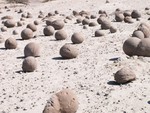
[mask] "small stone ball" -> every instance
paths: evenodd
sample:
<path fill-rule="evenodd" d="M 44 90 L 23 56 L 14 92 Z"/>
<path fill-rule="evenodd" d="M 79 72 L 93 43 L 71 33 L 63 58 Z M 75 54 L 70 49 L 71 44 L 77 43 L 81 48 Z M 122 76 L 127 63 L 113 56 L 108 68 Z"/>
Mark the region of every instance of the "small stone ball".
<path fill-rule="evenodd" d="M 58 98 L 60 105 L 60 109 L 61 107 L 60 112 L 63 113 L 76 113 L 76 112 L 78 108 L 79 103 L 76 95 L 73 90 L 68 89 L 64 89 L 60 91 L 61 92 L 56 93 L 56 95 Z"/>
<path fill-rule="evenodd" d="M 110 27 L 110 32 L 113 33 L 117 32 L 117 28 L 116 28 L 113 26 Z"/>
<path fill-rule="evenodd" d="M 126 16 L 124 19 L 124 22 L 127 23 L 133 23 L 134 22 L 132 18 L 130 16 Z"/>
<path fill-rule="evenodd" d="M 142 31 L 144 33 L 144 37 L 147 38 L 149 38 L 150 36 L 150 28 L 148 24 L 144 23 L 140 24 L 140 26 L 138 28 L 138 30 Z"/>
<path fill-rule="evenodd" d="M 31 24 L 31 23 L 27 25 L 27 28 L 31 29 L 33 32 L 37 31 L 37 28 L 35 24 Z"/>
<path fill-rule="evenodd" d="M 141 13 L 139 11 L 135 10 L 133 10 L 131 14 L 131 17 L 134 18 L 140 18 L 141 17 Z"/>
<path fill-rule="evenodd" d="M 77 23 L 81 23 L 82 22 L 82 18 L 77 18 L 76 21 Z"/>
<path fill-rule="evenodd" d="M 38 17 L 39 18 L 43 18 L 46 17 L 42 14 L 39 14 Z"/>
<path fill-rule="evenodd" d="M 63 28 L 64 26 L 65 25 L 63 20 L 56 20 L 52 22 L 52 26 L 53 26 L 55 30 L 59 30 Z"/>
<path fill-rule="evenodd" d="M 99 24 L 102 24 L 103 21 L 107 19 L 106 17 L 102 16 L 98 18 L 97 21 Z"/>
<path fill-rule="evenodd" d="M 71 40 L 73 43 L 74 44 L 79 44 L 83 42 L 84 40 L 84 35 L 81 33 L 77 32 L 72 35 Z"/>
<path fill-rule="evenodd" d="M 90 17 L 91 19 L 95 19 L 96 17 L 96 15 L 91 15 Z"/>
<path fill-rule="evenodd" d="M 105 29 L 111 29 L 109 28 L 113 25 L 111 25 L 111 21 L 107 19 L 106 19 L 102 21 L 101 25 L 101 29 L 107 30 Z"/>
<path fill-rule="evenodd" d="M 28 14 L 24 13 L 20 15 L 22 16 L 20 17 L 26 18 L 28 16 L 26 15 Z"/>
<path fill-rule="evenodd" d="M 8 38 L 5 42 L 5 48 L 8 49 L 16 49 L 17 47 L 17 42 L 15 38 Z"/>
<path fill-rule="evenodd" d="M 55 34 L 56 41 L 57 40 L 65 40 L 67 38 L 67 34 L 65 30 L 61 29 L 62 30 L 58 30 Z"/>
<path fill-rule="evenodd" d="M 129 10 L 125 10 L 123 13 L 124 17 L 128 16 L 132 16 L 131 15 L 132 12 Z"/>
<path fill-rule="evenodd" d="M 23 25 L 23 22 L 19 21 L 18 20 L 17 25 L 18 27 Z"/>
<path fill-rule="evenodd" d="M 140 39 L 135 37 L 130 37 L 132 38 L 128 38 L 124 43 L 123 46 L 123 50 L 125 53 L 125 54 L 130 56 L 137 55 L 137 48 L 141 40 Z"/>
<path fill-rule="evenodd" d="M 10 20 L 6 20 L 4 23 L 4 25 L 8 28 L 10 28 L 15 27 L 16 23 L 13 19 L 8 19 Z"/>
<path fill-rule="evenodd" d="M 13 34 L 12 32 L 13 35 L 18 35 L 19 34 L 17 30 L 13 30 Z"/>
<path fill-rule="evenodd" d="M 47 26 L 51 25 L 52 27 L 52 22 L 56 20 L 54 18 L 50 18 L 46 20 L 46 24 Z"/>
<path fill-rule="evenodd" d="M 21 32 L 21 36 L 23 40 L 27 40 L 33 38 L 33 31 L 31 29 L 27 28 L 25 29 Z"/>
<path fill-rule="evenodd" d="M 60 52 L 59 52 L 62 57 L 62 58 L 67 59 L 72 59 L 77 57 L 78 55 L 78 50 L 74 47 L 72 46 L 74 45 L 66 44 L 60 48 Z"/>
<path fill-rule="evenodd" d="M 138 57 L 139 56 L 150 57 L 150 38 L 144 38 L 142 39 L 141 40 L 139 44 L 138 43 L 137 52 Z"/>
<path fill-rule="evenodd" d="M 105 33 L 101 30 L 96 30 L 95 33 L 95 37 L 100 37 L 105 35 Z"/>
<path fill-rule="evenodd" d="M 40 23 L 40 21 L 36 20 L 34 22 L 35 25 L 39 25 Z"/>
<path fill-rule="evenodd" d="M 74 10 L 73 12 L 72 12 L 74 16 L 79 16 L 79 12 Z"/>
<path fill-rule="evenodd" d="M 34 42 L 31 42 L 27 44 L 24 49 L 24 56 L 26 57 L 30 56 L 39 57 L 40 55 L 40 48 L 39 44 L 38 44 Z"/>
<path fill-rule="evenodd" d="M 97 26 L 97 23 L 95 22 L 90 22 L 89 25 L 91 27 Z"/>
<path fill-rule="evenodd" d="M 132 37 L 136 37 L 140 39 L 143 39 L 144 37 L 144 33 L 143 32 L 139 30 L 135 30 L 132 35 Z"/>
<path fill-rule="evenodd" d="M 116 12 L 115 15 L 115 19 L 117 22 L 121 22 L 124 21 L 124 17 L 123 13 Z"/>
<path fill-rule="evenodd" d="M 37 62 L 35 58 L 31 56 L 30 56 L 26 58 L 25 58 L 22 64 L 22 70 L 25 72 L 32 72 L 36 70 L 37 68 Z"/>
<path fill-rule="evenodd" d="M 82 22 L 83 25 L 88 25 L 90 22 L 90 20 L 88 19 L 83 19 Z"/>
<path fill-rule="evenodd" d="M 26 18 L 33 18 L 33 15 L 29 13 L 28 13 Z"/>
<path fill-rule="evenodd" d="M 50 36 L 54 34 L 55 30 L 52 26 L 48 26 L 44 28 L 43 31 L 44 35 L 46 36 Z"/>
<path fill-rule="evenodd" d="M 1 27 L 1 31 L 4 32 L 8 31 L 7 30 L 7 28 L 8 27 L 5 26 Z"/>
<path fill-rule="evenodd" d="M 136 75 L 135 74 L 130 68 L 125 67 L 116 72 L 114 78 L 116 82 L 120 84 L 124 84 L 132 81 L 136 79 Z"/>

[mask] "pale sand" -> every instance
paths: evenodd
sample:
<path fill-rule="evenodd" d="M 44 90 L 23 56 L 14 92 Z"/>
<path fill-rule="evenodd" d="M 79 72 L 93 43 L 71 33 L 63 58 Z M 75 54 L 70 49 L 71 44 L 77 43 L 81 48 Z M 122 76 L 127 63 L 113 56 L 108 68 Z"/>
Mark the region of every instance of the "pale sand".
<path fill-rule="evenodd" d="M 46 37 L 42 36 L 45 22 L 41 22 L 38 26 L 38 31 L 35 32 L 38 38 L 23 41 L 21 40 L 17 40 L 18 44 L 18 48 L 14 50 L 4 50 L 4 43 L 0 44 L 0 112 L 4 111 L 7 113 L 42 113 L 47 100 L 56 92 L 57 92 L 64 88 L 68 87 L 76 92 L 79 102 L 79 108 L 77 113 L 150 113 L 150 59 L 142 57 L 129 57 L 123 52 L 122 47 L 124 41 L 131 36 L 132 33 L 142 21 L 147 20 L 150 16 L 146 15 L 145 6 L 150 8 L 150 4 L 149 0 L 110 0 L 111 3 L 105 4 L 105 0 L 57 0 L 52 2 L 42 3 L 32 3 L 27 6 L 20 6 L 12 8 L 8 13 L 3 7 L 7 4 L 1 4 L 3 14 L 0 14 L 0 18 L 6 15 L 12 15 L 17 22 L 20 18 L 20 14 L 13 12 L 17 9 L 23 8 L 26 12 L 30 12 L 35 16 L 31 19 L 26 19 L 24 27 L 17 27 L 8 29 L 8 32 L 1 32 L 0 34 L 6 39 L 10 37 L 15 37 L 17 39 L 21 39 L 20 32 L 25 28 L 27 24 L 32 22 L 38 18 L 39 11 L 43 11 L 45 15 L 49 12 L 53 12 L 57 10 L 62 14 L 71 15 L 73 10 L 79 11 L 84 10 L 88 11 L 98 16 L 98 12 L 100 9 L 105 10 L 108 12 L 111 21 L 115 20 L 113 15 L 112 15 L 116 8 L 119 8 L 123 10 L 131 10 L 136 9 L 140 11 L 142 15 L 141 21 L 136 21 L 132 24 L 113 22 L 113 25 L 118 29 L 117 33 L 107 35 L 103 37 L 94 37 L 94 31 L 100 28 L 100 26 L 92 27 L 88 27 L 88 29 L 83 29 L 83 25 L 75 24 L 74 25 L 76 17 L 66 23 L 64 28 L 68 34 L 68 38 L 63 41 L 55 41 L 54 36 Z M 21 57 L 24 56 L 23 51 L 25 45 L 30 42 L 38 42 L 41 47 L 41 56 L 37 58 L 38 64 L 38 68 L 35 72 L 29 73 L 20 73 L 23 60 Z M 80 52 L 77 58 L 69 60 L 56 59 L 60 57 L 59 52 L 60 47 L 66 43 L 71 43 L 70 37 L 74 32 L 78 32 L 81 31 L 85 36 L 85 41 L 81 44 L 73 46 L 78 48 Z M 125 85 L 117 85 L 113 84 L 114 79 L 113 74 L 124 66 L 130 66 L 137 75 L 137 80 Z M 12 32 L 15 28 L 19 33 L 19 35 L 13 36 Z M 117 62 L 111 61 L 109 59 L 118 57 L 121 59 Z M 19 109 L 15 108 L 19 107 Z"/>

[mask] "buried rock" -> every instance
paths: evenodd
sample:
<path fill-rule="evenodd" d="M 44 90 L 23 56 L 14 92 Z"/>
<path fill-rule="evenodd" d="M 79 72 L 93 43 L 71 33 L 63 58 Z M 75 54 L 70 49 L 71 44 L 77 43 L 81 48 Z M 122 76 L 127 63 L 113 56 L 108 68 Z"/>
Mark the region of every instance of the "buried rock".
<path fill-rule="evenodd" d="M 130 68 L 125 67 L 121 69 L 115 73 L 114 78 L 117 83 L 122 84 L 129 82 L 130 82 L 136 79 L 136 75 L 134 73 Z"/>
<path fill-rule="evenodd" d="M 59 92 L 53 95 L 48 101 L 43 111 L 43 113 L 76 113 L 76 112 L 78 108 L 78 103 L 79 105 L 77 98 L 77 97 L 73 91 L 69 89 L 64 89 Z"/>

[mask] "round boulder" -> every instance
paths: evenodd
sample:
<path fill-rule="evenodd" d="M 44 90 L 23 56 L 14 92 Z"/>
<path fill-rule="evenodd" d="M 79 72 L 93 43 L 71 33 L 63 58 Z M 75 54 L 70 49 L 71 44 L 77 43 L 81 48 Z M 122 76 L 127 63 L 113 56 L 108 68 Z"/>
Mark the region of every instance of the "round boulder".
<path fill-rule="evenodd" d="M 16 49 L 17 47 L 17 42 L 15 38 L 8 38 L 5 42 L 5 48 L 8 49 Z"/>
<path fill-rule="evenodd" d="M 84 35 L 81 33 L 77 32 L 72 35 L 71 40 L 73 43 L 74 44 L 79 44 L 83 42 L 84 40 Z"/>

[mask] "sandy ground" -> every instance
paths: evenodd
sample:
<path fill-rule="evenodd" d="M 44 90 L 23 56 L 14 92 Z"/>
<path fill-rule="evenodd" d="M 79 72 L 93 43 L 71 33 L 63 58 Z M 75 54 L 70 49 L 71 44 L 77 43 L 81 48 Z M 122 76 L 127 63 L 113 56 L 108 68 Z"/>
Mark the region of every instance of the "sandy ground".
<path fill-rule="evenodd" d="M 17 22 L 22 15 L 14 11 L 17 9 L 23 8 L 25 12 L 29 12 L 33 14 L 33 19 L 26 19 L 24 26 L 20 27 L 9 28 L 7 32 L 0 32 L 5 38 L 13 37 L 17 39 L 18 45 L 17 49 L 13 50 L 4 50 L 4 43 L 0 43 L 0 113 L 17 113 L 41 113 L 47 101 L 54 93 L 59 91 L 64 88 L 68 87 L 76 92 L 79 102 L 79 108 L 77 113 L 150 113 L 150 58 L 138 57 L 129 57 L 123 52 L 122 47 L 124 41 L 131 36 L 132 33 L 142 21 L 146 21 L 150 16 L 146 14 L 145 7 L 150 7 L 150 3 L 149 0 L 110 0 L 110 3 L 106 4 L 104 0 L 57 0 L 52 2 L 42 3 L 32 3 L 26 6 L 21 5 L 14 7 L 8 4 L 1 4 L 1 12 L 0 17 L 7 15 L 12 15 Z M 21 39 L 20 32 L 25 28 L 27 24 L 32 22 L 35 20 L 42 20 L 37 18 L 40 11 L 43 11 L 45 15 L 49 12 L 53 12 L 57 9 L 60 14 L 64 14 L 67 16 L 71 15 L 73 10 L 81 11 L 82 10 L 90 11 L 92 14 L 99 15 L 98 12 L 101 9 L 106 11 L 109 15 L 111 21 L 114 21 L 114 15 L 112 15 L 116 8 L 119 8 L 123 10 L 131 10 L 136 9 L 140 11 L 142 15 L 141 21 L 136 21 L 132 24 L 112 22 L 118 29 L 117 33 L 111 34 L 110 33 L 102 37 L 94 37 L 95 30 L 100 29 L 100 26 L 93 27 L 89 27 L 85 30 L 81 24 L 74 24 L 76 19 L 75 17 L 67 22 L 64 29 L 65 29 L 68 35 L 67 39 L 63 41 L 56 41 L 54 36 L 43 36 L 43 29 L 46 23 L 41 21 L 40 25 L 37 26 L 38 30 L 35 32 L 36 38 L 29 40 L 22 41 Z M 21 73 L 24 53 L 23 52 L 25 45 L 31 42 L 36 42 L 40 44 L 41 48 L 41 56 L 37 58 L 38 64 L 38 68 L 35 72 L 29 73 Z M 82 44 L 74 45 L 80 52 L 77 58 L 69 60 L 57 59 L 60 57 L 59 50 L 65 43 L 71 43 L 70 37 L 75 32 L 82 32 L 85 36 L 85 40 Z M 131 83 L 124 85 L 117 85 L 113 83 L 114 79 L 113 74 L 124 66 L 130 67 L 137 74 L 137 80 Z M 5 5 L 10 6 L 11 11 L 7 11 L 3 8 Z M 19 33 L 17 36 L 11 34 L 15 28 Z M 110 61 L 114 58 L 119 58 L 119 61 Z M 1 27 L 2 25 L 1 20 L 0 25 Z M 56 18 L 60 16 L 57 15 Z M 96 19 L 91 21 L 96 21 Z"/>

